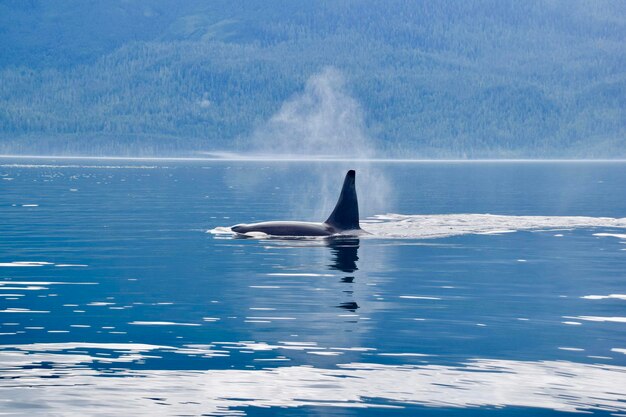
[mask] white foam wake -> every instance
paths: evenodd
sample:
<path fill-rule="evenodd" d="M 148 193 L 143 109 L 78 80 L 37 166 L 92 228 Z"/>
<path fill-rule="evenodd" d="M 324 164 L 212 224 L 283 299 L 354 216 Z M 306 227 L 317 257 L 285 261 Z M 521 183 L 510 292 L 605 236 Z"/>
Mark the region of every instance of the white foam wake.
<path fill-rule="evenodd" d="M 373 216 L 360 221 L 362 229 L 368 233 L 359 237 L 380 238 L 429 239 L 472 234 L 497 234 L 508 233 L 525 230 L 570 230 L 578 228 L 626 228 L 626 218 L 571 216 L 517 216 L 482 214 L 443 214 L 419 215 L 386 214 Z M 236 236 L 229 226 L 220 226 L 206 231 L 219 238 Z M 593 236 L 603 237 L 609 236 L 623 239 L 626 234 L 604 233 L 597 233 Z M 266 238 L 270 237 L 264 233 L 248 233 L 247 237 Z"/>
<path fill-rule="evenodd" d="M 527 230 L 541 230 L 607 227 L 614 228 L 626 228 L 626 218 L 567 216 L 513 216 L 482 214 L 413 215 L 390 214 L 377 215 L 361 221 L 361 227 L 374 237 L 391 238 L 438 238 L 470 234 L 495 234 Z"/>

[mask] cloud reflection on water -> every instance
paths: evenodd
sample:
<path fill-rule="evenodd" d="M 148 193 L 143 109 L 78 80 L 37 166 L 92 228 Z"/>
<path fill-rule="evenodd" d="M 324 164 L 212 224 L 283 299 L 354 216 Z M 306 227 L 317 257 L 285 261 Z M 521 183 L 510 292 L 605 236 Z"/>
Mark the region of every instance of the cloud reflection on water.
<path fill-rule="evenodd" d="M 601 410 L 616 413 L 626 411 L 626 371 L 624 367 L 556 361 L 527 361 L 476 359 L 456 365 L 388 365 L 369 363 L 345 363 L 331 369 L 306 366 L 277 367 L 254 370 L 166 370 L 94 369 L 97 362 L 120 363 L 137 362 L 156 354 L 164 346 L 132 345 L 99 346 L 99 350 L 110 350 L 112 357 L 91 356 L 87 350 L 98 345 L 61 344 L 55 349 L 54 344 L 4 347 L 0 356 L 0 396 L 9 415 L 27 415 L 35 409 L 48 414 L 69 415 L 99 414 L 98 405 L 107 404 L 101 412 L 111 415 L 175 415 L 180 414 L 241 415 L 240 407 L 297 407 L 304 406 L 351 407 L 356 408 L 414 406 L 458 408 L 493 407 L 531 407 L 571 412 L 586 410 Z M 53 353 L 70 348 L 75 349 L 75 353 Z M 180 350 L 186 355 L 197 351 L 190 348 Z"/>

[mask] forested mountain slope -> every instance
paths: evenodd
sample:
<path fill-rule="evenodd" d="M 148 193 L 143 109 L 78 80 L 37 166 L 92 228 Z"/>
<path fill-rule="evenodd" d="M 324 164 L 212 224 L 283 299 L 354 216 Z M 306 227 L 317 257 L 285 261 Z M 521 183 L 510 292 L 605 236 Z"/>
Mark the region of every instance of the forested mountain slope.
<path fill-rule="evenodd" d="M 620 1 L 474 1 L 342 0 L 309 2 L 275 1 L 71 0 L 0 0 L 0 153 L 152 154 L 171 155 L 194 151 L 245 150 L 286 103 L 302 95 L 308 80 L 331 73 L 338 77 L 324 94 L 352 97 L 363 123 L 354 130 L 367 137 L 378 155 L 422 157 L 626 157 L 626 5 Z M 313 92 L 310 109 L 327 104 Z M 309 140 L 296 128 L 292 133 L 294 142 Z"/>

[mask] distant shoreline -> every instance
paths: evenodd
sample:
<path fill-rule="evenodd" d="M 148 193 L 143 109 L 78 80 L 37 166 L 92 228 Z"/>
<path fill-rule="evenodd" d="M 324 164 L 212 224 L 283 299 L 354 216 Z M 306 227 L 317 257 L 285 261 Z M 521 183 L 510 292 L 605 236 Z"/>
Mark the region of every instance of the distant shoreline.
<path fill-rule="evenodd" d="M 225 162 L 342 162 L 365 163 L 626 163 L 626 159 L 532 159 L 528 158 L 510 159 L 432 159 L 390 158 L 352 158 L 334 157 L 306 158 L 290 157 L 233 155 L 229 156 L 201 157 L 142 157 L 120 156 L 86 156 L 42 155 L 0 155 L 0 159 L 37 159 L 48 160 L 52 159 L 75 160 L 117 160 L 140 161 L 190 161 Z"/>

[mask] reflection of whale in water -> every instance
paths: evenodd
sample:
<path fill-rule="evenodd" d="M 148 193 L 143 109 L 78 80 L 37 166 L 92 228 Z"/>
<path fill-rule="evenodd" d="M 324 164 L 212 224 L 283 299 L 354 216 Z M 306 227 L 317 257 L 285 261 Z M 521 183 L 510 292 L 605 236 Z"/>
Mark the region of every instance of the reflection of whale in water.
<path fill-rule="evenodd" d="M 240 234 L 261 233 L 274 236 L 329 236 L 348 232 L 353 235 L 362 232 L 359 225 L 359 216 L 357 196 L 355 186 L 355 170 L 350 170 L 346 175 L 338 201 L 333 211 L 327 220 L 323 223 L 284 221 L 275 221 L 250 224 L 239 224 L 231 227 L 232 231 Z"/>
<path fill-rule="evenodd" d="M 327 240 L 327 245 L 331 250 L 333 256 L 332 263 L 327 266 L 332 270 L 337 270 L 351 274 L 358 270 L 357 261 L 359 260 L 358 253 L 360 242 L 358 238 L 345 238 L 340 237 L 336 238 L 331 238 Z M 352 312 L 354 312 L 360 307 L 355 301 L 346 301 L 336 306 Z M 354 281 L 354 276 L 344 276 L 340 281 L 351 285 Z M 345 290 L 344 293 L 352 294 L 353 290 Z"/>
<path fill-rule="evenodd" d="M 358 259 L 358 251 L 360 244 L 359 238 L 335 238 L 327 240 L 327 246 L 331 249 L 331 253 L 333 256 L 332 263 L 328 265 L 331 270 L 339 270 L 348 273 L 352 273 L 358 270 L 356 262 Z"/>

